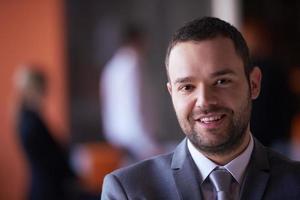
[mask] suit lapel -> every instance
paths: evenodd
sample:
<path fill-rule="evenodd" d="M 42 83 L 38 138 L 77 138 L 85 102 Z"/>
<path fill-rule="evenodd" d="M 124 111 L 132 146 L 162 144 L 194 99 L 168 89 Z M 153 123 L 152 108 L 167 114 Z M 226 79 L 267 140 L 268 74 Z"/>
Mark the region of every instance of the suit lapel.
<path fill-rule="evenodd" d="M 201 200 L 202 198 L 200 186 L 200 175 L 188 152 L 186 143 L 186 139 L 181 142 L 181 143 L 176 149 L 173 157 L 171 167 L 173 171 L 173 174 L 177 188 L 178 193 L 181 198 L 181 199 L 185 200 L 194 199 Z"/>
<path fill-rule="evenodd" d="M 251 200 L 258 199 L 262 199 L 265 190 L 269 179 L 270 174 L 269 173 L 270 166 L 269 165 L 267 153 L 265 147 L 263 147 L 255 138 L 254 143 L 254 149 L 248 166 L 246 170 L 246 174 L 241 188 L 241 198 L 239 198 L 244 200 L 248 199 Z"/>

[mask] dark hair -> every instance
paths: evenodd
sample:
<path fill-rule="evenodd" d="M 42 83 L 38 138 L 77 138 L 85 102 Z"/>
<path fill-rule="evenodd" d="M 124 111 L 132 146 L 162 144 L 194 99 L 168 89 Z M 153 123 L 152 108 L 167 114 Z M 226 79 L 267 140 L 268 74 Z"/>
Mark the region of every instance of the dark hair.
<path fill-rule="evenodd" d="M 198 18 L 185 24 L 184 26 L 180 28 L 174 33 L 167 49 L 166 57 L 165 61 L 168 77 L 168 69 L 169 59 L 170 53 L 174 46 L 180 42 L 193 41 L 200 41 L 208 39 L 212 39 L 218 36 L 222 36 L 228 38 L 232 40 L 237 53 L 242 59 L 244 64 L 245 74 L 248 79 L 250 73 L 253 67 L 250 61 L 249 50 L 245 40 L 242 35 L 235 27 L 228 23 L 220 19 L 212 17 L 205 17 L 203 18 Z"/>
<path fill-rule="evenodd" d="M 139 42 L 143 40 L 146 36 L 146 31 L 143 27 L 138 25 L 139 24 L 127 24 L 125 28 L 124 27 L 123 36 L 123 42 L 124 44 L 139 41 Z"/>
<path fill-rule="evenodd" d="M 46 92 L 47 88 L 47 81 L 45 76 L 42 72 L 37 70 L 33 70 L 30 75 L 30 80 L 28 81 L 31 81 L 33 86 L 39 93 L 44 94 Z"/>

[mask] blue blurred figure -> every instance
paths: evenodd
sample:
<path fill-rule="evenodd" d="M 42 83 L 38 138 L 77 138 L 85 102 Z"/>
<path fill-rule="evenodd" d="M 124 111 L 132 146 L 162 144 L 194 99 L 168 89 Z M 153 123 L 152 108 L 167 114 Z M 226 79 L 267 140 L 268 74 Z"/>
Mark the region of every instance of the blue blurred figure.
<path fill-rule="evenodd" d="M 21 91 L 22 98 L 19 112 L 18 127 L 18 131 L 20 135 L 22 145 L 30 165 L 31 173 L 31 185 L 28 199 L 33 200 L 63 200 L 70 199 L 67 193 L 67 187 L 73 177 L 73 174 L 69 166 L 66 152 L 63 149 L 53 137 L 43 119 L 41 115 L 43 100 L 47 90 L 47 80 L 43 73 L 39 72 L 38 70 L 26 69 L 19 74 L 19 87 Z"/>

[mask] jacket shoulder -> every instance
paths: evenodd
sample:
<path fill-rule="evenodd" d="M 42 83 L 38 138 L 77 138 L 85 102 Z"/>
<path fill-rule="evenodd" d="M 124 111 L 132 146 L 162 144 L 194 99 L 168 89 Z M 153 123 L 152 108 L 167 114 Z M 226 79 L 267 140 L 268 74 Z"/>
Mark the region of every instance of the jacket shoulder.
<path fill-rule="evenodd" d="M 270 173 L 271 177 L 270 181 L 270 185 L 272 185 L 275 183 L 281 183 L 281 189 L 292 190 L 293 188 L 297 188 L 296 190 L 298 191 L 300 196 L 300 162 L 292 160 L 285 156 L 281 154 L 270 149 L 268 149 L 268 155 L 270 166 Z"/>
<path fill-rule="evenodd" d="M 119 199 L 120 195 L 124 197 L 137 198 L 144 197 L 147 199 L 174 199 L 173 194 L 169 191 L 174 191 L 176 187 L 173 177 L 173 173 L 171 167 L 172 157 L 173 153 L 163 155 L 152 158 L 124 168 L 119 169 L 105 176 L 102 193 L 102 199 Z M 106 198 L 110 196 L 115 198 Z M 121 198 L 126 199 L 128 198 Z"/>
<path fill-rule="evenodd" d="M 171 165 L 172 157 L 173 153 L 170 153 L 165 155 L 160 155 L 137 163 L 114 171 L 110 174 L 112 174 L 120 179 L 120 180 L 125 181 L 128 179 L 140 179 L 144 176 L 141 175 L 145 175 L 147 174 L 149 176 L 158 173 L 158 170 L 162 170 L 164 174 L 167 170 L 171 170 Z"/>
<path fill-rule="evenodd" d="M 268 149 L 267 151 L 271 167 L 274 168 L 280 168 L 284 169 L 283 171 L 291 172 L 295 172 L 300 174 L 300 162 L 298 161 L 292 160 L 285 156 L 277 152 L 272 150 L 273 149 Z M 293 171 L 290 171 L 291 170 Z"/>

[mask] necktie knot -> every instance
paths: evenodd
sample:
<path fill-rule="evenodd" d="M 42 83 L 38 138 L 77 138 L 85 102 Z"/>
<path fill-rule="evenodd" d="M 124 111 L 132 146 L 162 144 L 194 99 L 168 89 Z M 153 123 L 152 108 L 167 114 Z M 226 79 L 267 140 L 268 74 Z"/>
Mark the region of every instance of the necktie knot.
<path fill-rule="evenodd" d="M 225 169 L 215 169 L 214 172 L 213 170 L 209 176 L 209 180 L 210 179 L 213 185 L 216 190 L 218 198 L 218 200 L 229 199 L 230 193 L 230 188 L 232 181 L 232 175 Z"/>

